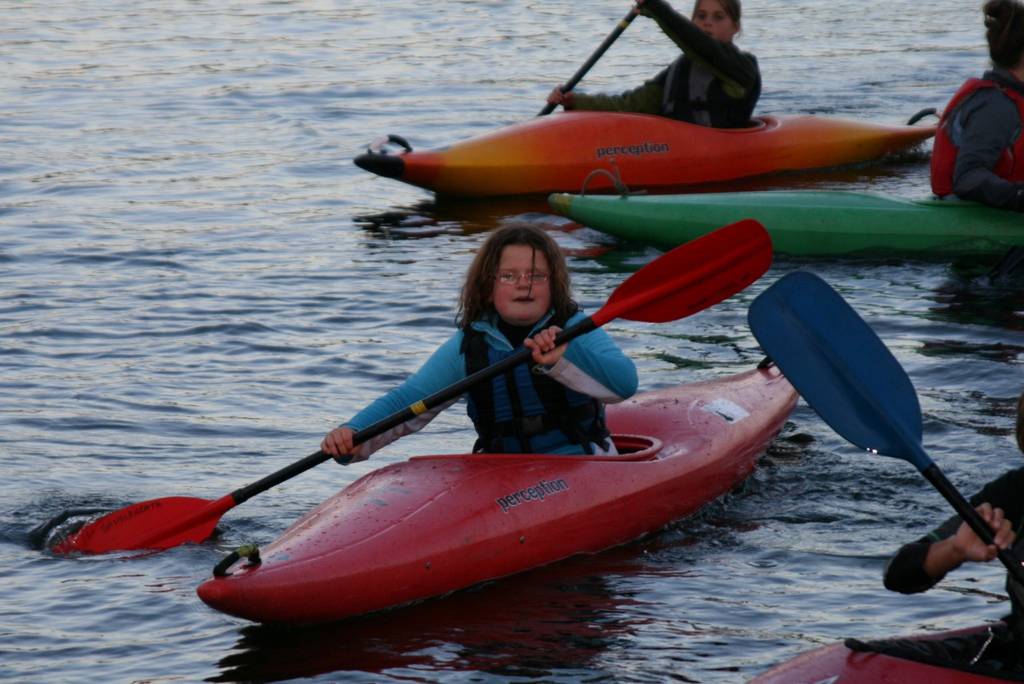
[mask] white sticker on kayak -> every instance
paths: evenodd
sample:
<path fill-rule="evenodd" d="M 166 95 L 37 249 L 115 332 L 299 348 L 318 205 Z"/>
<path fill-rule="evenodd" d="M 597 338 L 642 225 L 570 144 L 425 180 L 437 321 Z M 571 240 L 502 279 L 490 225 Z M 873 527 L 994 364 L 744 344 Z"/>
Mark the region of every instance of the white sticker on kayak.
<path fill-rule="evenodd" d="M 730 423 L 738 422 L 746 418 L 750 415 L 745 409 L 730 400 L 724 399 L 716 399 L 701 407 L 706 411 L 718 415 Z"/>

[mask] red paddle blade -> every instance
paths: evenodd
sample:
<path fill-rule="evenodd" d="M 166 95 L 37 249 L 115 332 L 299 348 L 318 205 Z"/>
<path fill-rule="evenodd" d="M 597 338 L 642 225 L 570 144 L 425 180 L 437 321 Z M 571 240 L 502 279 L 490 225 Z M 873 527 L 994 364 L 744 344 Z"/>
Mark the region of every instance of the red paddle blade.
<path fill-rule="evenodd" d="M 211 535 L 224 511 L 233 505 L 229 494 L 226 506 L 223 498 L 215 501 L 190 497 L 166 497 L 140 502 L 112 512 L 88 524 L 52 548 L 55 553 L 102 553 L 121 550 L 163 549 L 186 543 L 200 543 Z"/>
<path fill-rule="evenodd" d="M 773 256 L 770 236 L 760 223 L 752 219 L 746 219 L 721 228 L 671 250 L 635 273 L 618 287 L 605 305 L 591 317 L 599 326 L 615 318 L 648 322 L 665 322 L 683 318 L 713 305 L 742 290 L 762 276 L 769 268 Z"/>

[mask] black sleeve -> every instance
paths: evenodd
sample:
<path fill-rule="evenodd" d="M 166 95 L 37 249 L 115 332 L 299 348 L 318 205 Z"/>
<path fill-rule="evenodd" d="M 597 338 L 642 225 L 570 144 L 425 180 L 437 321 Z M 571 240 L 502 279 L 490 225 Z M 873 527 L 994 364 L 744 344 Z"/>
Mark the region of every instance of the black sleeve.
<path fill-rule="evenodd" d="M 923 592 L 931 588 L 938 580 L 931 578 L 923 569 L 924 560 L 931 542 L 928 538 L 904 545 L 888 562 L 884 571 L 883 582 L 886 589 L 906 594 Z"/>
<path fill-rule="evenodd" d="M 704 64 L 723 80 L 731 81 L 744 92 L 738 96 L 730 93 L 730 97 L 743 97 L 754 89 L 760 83 L 760 74 L 756 59 L 751 55 L 742 51 L 732 43 L 724 43 L 708 36 L 687 18 L 677 12 L 664 0 L 646 0 L 643 6 L 645 14 L 652 16 L 667 35 L 693 60 Z"/>
<path fill-rule="evenodd" d="M 954 535 L 962 522 L 960 516 L 954 515 L 926 536 L 899 549 L 885 567 L 883 581 L 886 589 L 903 593 L 916 593 L 928 590 L 943 578 L 931 578 L 922 568 L 930 544 Z M 986 485 L 969 500 L 974 507 L 986 502 L 1002 509 L 1018 533 L 1024 520 L 1024 467 L 1008 472 Z"/>

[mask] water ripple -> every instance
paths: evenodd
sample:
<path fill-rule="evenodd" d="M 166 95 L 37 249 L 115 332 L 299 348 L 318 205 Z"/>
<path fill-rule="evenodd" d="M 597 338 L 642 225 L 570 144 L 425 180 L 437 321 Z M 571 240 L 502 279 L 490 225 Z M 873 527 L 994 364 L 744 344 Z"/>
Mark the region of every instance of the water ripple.
<path fill-rule="evenodd" d="M 945 503 L 907 463 L 862 453 L 835 436 L 803 403 L 748 482 L 698 515 L 620 549 L 576 559 L 404 610 L 318 628 L 277 630 L 247 625 L 205 609 L 193 592 L 222 556 L 245 541 L 268 543 L 306 510 L 375 467 L 473 442 L 465 412 L 449 411 L 421 433 L 348 468 L 328 463 L 225 514 L 215 540 L 162 553 L 60 558 L 33 546 L 31 530 L 68 512 L 107 510 L 161 496 L 219 497 L 316 451 L 323 434 L 416 369 L 451 332 L 462 275 L 488 231 L 507 220 L 525 220 L 549 229 L 568 255 L 578 301 L 593 313 L 622 280 L 660 252 L 619 242 L 549 215 L 544 197 L 459 202 L 364 173 L 350 162 L 377 136 L 399 132 L 423 150 L 534 117 L 550 87 L 571 75 L 624 11 L 616 4 L 473 2 L 417 6 L 389 1 L 357 6 L 263 2 L 146 4 L 114 10 L 102 2 L 10 3 L 0 41 L 7 95 L 0 123 L 0 464 L 0 590 L 5 679 L 77 681 L 553 681 L 740 681 L 806 648 L 837 639 L 959 627 L 1000 615 L 1002 580 L 997 567 L 964 568 L 924 598 L 887 594 L 878 579 L 887 553 L 948 515 Z M 832 283 L 869 320 L 907 369 L 920 395 L 928 451 L 965 493 L 1020 460 L 1009 438 L 1024 349 L 1024 302 L 1015 283 L 986 283 L 987 264 L 896 259 L 802 260 L 779 257 L 765 279 L 713 309 L 665 325 L 613 320 L 607 329 L 636 361 L 646 389 L 747 369 L 764 356 L 746 326 L 746 306 L 768 283 L 796 269 L 811 270 Z M 980 73 L 987 62 L 978 8 L 946 0 L 926 13 L 894 14 L 889 3 L 791 3 L 748 6 L 740 44 L 758 55 L 765 78 L 761 113 L 818 113 L 893 123 L 927 106 L 941 107 L 964 77 Z M 914 198 L 928 193 L 926 148 L 881 163 L 710 186 L 712 190 L 788 187 L 867 190 Z M 586 90 L 618 92 L 650 78 L 675 50 L 648 21 L 639 19 L 587 75 Z M 802 16 L 799 41 L 792 36 L 793 16 Z"/>

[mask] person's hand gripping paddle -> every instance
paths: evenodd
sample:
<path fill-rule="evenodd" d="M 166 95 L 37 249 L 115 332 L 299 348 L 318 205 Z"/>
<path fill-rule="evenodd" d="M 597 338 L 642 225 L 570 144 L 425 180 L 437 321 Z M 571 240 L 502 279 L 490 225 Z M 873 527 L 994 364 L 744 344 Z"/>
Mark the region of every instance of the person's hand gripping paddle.
<path fill-rule="evenodd" d="M 572 91 L 575 87 L 624 31 L 640 12 L 639 7 L 635 5 L 618 23 L 615 27 L 586 61 L 561 88 L 563 94 Z M 540 111 L 537 116 L 544 116 L 553 112 L 557 105 L 548 102 Z"/>

